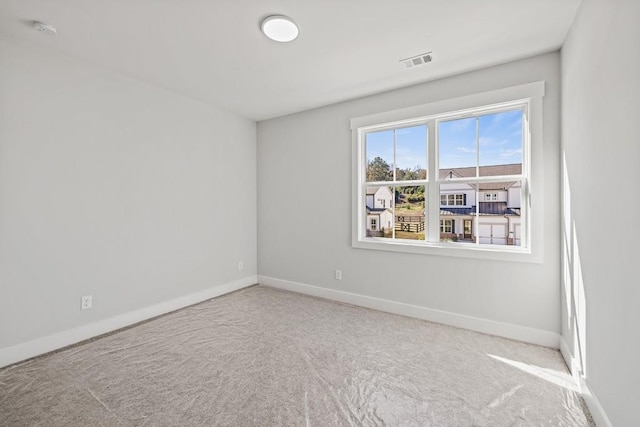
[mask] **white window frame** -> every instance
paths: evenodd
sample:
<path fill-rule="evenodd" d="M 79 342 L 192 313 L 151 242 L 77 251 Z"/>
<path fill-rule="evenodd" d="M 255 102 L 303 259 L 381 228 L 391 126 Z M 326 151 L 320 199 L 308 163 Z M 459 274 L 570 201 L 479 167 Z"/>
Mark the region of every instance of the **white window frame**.
<path fill-rule="evenodd" d="M 464 194 L 462 193 L 441 193 L 440 196 L 440 205 L 443 206 L 465 206 L 464 199 Z M 442 198 L 445 197 L 446 202 L 442 204 Z M 448 199 L 452 199 L 451 201 Z M 460 203 L 457 202 L 459 201 Z"/>
<path fill-rule="evenodd" d="M 352 211 L 352 244 L 354 248 L 485 259 L 492 259 L 541 263 L 543 259 L 542 249 L 543 237 L 542 196 L 534 191 L 541 191 L 544 167 L 543 162 L 543 99 L 545 87 L 544 81 L 540 81 L 477 94 L 351 119 L 353 160 Z M 493 111 L 512 109 L 516 106 L 525 106 L 523 118 L 523 174 L 517 178 L 523 182 L 522 195 L 521 237 L 526 246 L 470 244 L 445 242 L 439 242 L 440 221 L 428 220 L 439 218 L 440 204 L 439 185 L 431 185 L 445 181 L 436 176 L 438 170 L 436 141 L 437 121 L 472 114 L 482 115 Z M 428 176 L 425 182 L 428 210 L 426 214 L 427 226 L 427 241 L 412 241 L 395 239 L 367 237 L 365 223 L 366 216 L 364 186 L 366 175 L 366 164 L 364 156 L 364 135 L 369 131 L 428 123 Z M 480 177 L 467 180 L 493 182 L 507 177 Z"/>
<path fill-rule="evenodd" d="M 453 226 L 453 220 L 449 218 L 441 218 L 440 221 L 440 233 L 454 233 Z M 449 227 L 451 231 L 446 231 L 447 227 Z"/>

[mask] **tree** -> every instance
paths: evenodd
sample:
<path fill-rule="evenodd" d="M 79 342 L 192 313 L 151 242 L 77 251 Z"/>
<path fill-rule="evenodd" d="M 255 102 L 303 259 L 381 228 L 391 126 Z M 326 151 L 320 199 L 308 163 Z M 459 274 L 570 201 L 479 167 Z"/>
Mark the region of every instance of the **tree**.
<path fill-rule="evenodd" d="M 385 181 L 392 177 L 391 167 L 385 160 L 380 157 L 376 157 L 372 160 L 367 162 L 366 177 L 367 181 Z"/>

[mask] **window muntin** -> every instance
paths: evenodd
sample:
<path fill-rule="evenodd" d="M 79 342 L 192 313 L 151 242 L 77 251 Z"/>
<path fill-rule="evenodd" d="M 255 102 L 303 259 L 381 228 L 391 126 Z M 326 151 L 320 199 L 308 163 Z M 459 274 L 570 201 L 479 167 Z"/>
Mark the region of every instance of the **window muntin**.
<path fill-rule="evenodd" d="M 519 190 L 528 185 L 528 170 L 525 166 L 528 150 L 525 129 L 529 101 L 499 105 L 456 113 L 450 113 L 413 120 L 412 123 L 420 121 L 427 140 L 429 126 L 433 129 L 434 142 L 432 146 L 424 145 L 426 151 L 420 158 L 432 158 L 430 174 L 427 167 L 414 169 L 425 173 L 417 179 L 413 176 L 409 177 L 421 186 L 395 185 L 394 189 L 393 229 L 390 238 L 396 240 L 425 240 L 424 244 L 449 243 L 468 247 L 469 243 L 478 248 L 489 247 L 500 247 L 506 250 L 514 250 L 516 246 L 526 247 L 526 214 L 520 206 L 510 214 L 509 221 L 517 217 L 520 221 L 505 223 L 507 216 L 496 213 L 512 207 L 508 203 L 516 203 L 506 190 L 486 192 L 481 190 L 481 185 L 489 180 L 498 188 L 507 187 L 517 183 Z M 398 165 L 398 130 L 408 128 L 387 123 L 382 131 L 371 125 L 363 134 L 368 142 L 369 135 L 385 132 L 389 141 L 393 140 L 393 162 L 385 176 L 390 176 L 397 183 L 405 177 Z M 414 233 L 421 233 L 419 238 L 410 238 L 406 233 L 409 228 L 406 212 L 415 206 L 408 202 L 409 190 L 421 193 L 419 201 L 424 210 L 418 216 L 414 210 L 411 220 L 418 225 Z M 440 195 L 440 212 L 428 209 L 428 195 L 431 191 L 432 196 Z M 494 207 L 490 219 L 480 207 L 485 201 L 501 205 Z M 439 225 L 429 234 L 429 218 Z M 370 164 L 371 149 L 367 149 L 367 170 Z M 518 190 L 518 206 L 523 195 L 522 191 Z M 458 187 L 448 188 L 454 182 Z M 467 187 L 462 192 L 460 185 Z M 366 181 L 365 186 L 374 183 Z M 367 178 L 373 176 L 367 172 Z"/>

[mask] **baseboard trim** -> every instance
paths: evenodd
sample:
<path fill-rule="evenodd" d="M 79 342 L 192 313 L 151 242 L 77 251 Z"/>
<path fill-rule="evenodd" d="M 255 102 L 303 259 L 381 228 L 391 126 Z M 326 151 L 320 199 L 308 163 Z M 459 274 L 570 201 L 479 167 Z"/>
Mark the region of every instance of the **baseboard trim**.
<path fill-rule="evenodd" d="M 563 335 L 560 340 L 560 350 L 563 357 L 572 374 L 574 379 L 578 385 L 578 388 L 588 408 L 595 423 L 599 427 L 613 427 L 613 425 L 609 419 L 591 387 L 588 381 L 582 373 L 579 363 L 567 343 Z"/>
<path fill-rule="evenodd" d="M 578 374 L 580 367 L 576 360 L 565 339 L 563 335 L 560 338 L 560 352 L 566 364 L 573 376 L 577 380 L 578 378 Z"/>
<path fill-rule="evenodd" d="M 208 289 L 183 296 L 109 318 L 53 334 L 6 348 L 0 350 L 0 368 L 75 344 L 134 324 L 164 314 L 228 293 L 253 285 L 257 283 L 257 276 L 253 275 L 237 280 L 214 286 Z"/>
<path fill-rule="evenodd" d="M 398 302 L 352 293 L 325 288 L 259 275 L 258 282 L 263 285 L 328 299 L 382 311 L 421 319 L 489 334 L 508 338 L 552 348 L 558 349 L 560 344 L 560 337 L 558 333 L 459 314 Z"/>

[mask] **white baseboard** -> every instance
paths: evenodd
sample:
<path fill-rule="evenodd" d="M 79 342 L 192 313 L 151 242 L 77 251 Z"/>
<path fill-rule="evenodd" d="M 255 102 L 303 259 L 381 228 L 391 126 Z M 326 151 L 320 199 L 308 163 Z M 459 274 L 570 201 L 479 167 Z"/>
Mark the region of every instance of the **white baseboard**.
<path fill-rule="evenodd" d="M 563 357 L 572 374 L 573 378 L 577 382 L 579 391 L 584 399 L 594 421 L 598 427 L 612 427 L 613 425 L 609 419 L 581 370 L 580 364 L 571 350 L 566 341 L 564 336 L 562 336 L 560 342 L 560 350 Z"/>
<path fill-rule="evenodd" d="M 190 294 L 157 304 L 132 311 L 92 323 L 56 333 L 0 350 L 0 367 L 5 366 L 65 347 L 145 320 L 231 292 L 253 285 L 257 283 L 257 276 L 253 275 L 237 280 L 212 287 L 208 289 Z"/>
<path fill-rule="evenodd" d="M 320 287 L 258 275 L 258 283 L 268 286 L 333 300 L 387 312 L 421 319 L 480 332 L 558 349 L 560 344 L 560 337 L 558 333 L 485 319 L 444 311 L 403 303 L 357 294 Z"/>
<path fill-rule="evenodd" d="M 561 336 L 560 341 L 560 352 L 564 359 L 567 366 L 572 374 L 573 378 L 577 380 L 579 375 L 580 369 L 580 365 L 577 361 L 573 354 L 564 337 L 565 336 Z"/>

